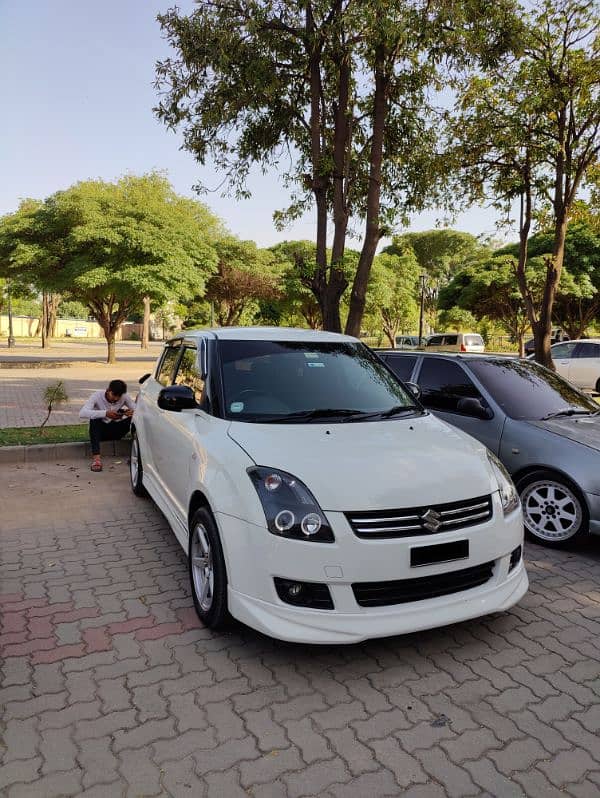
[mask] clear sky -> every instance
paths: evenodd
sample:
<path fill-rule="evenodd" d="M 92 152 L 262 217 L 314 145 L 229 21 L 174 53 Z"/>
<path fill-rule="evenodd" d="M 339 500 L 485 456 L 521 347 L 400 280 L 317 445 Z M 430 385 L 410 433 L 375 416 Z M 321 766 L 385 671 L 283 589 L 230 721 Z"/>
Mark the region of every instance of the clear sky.
<path fill-rule="evenodd" d="M 200 180 L 216 189 L 221 181 L 219 175 L 198 165 L 190 154 L 180 150 L 181 138 L 155 119 L 151 110 L 157 100 L 153 85 L 155 61 L 166 56 L 168 49 L 161 36 L 156 14 L 175 4 L 173 0 L 0 0 L 0 94 L 3 104 L 0 127 L 0 215 L 15 210 L 23 197 L 43 198 L 78 181 L 93 178 L 112 180 L 127 172 L 139 174 L 155 169 L 164 170 L 178 193 L 195 197 L 191 187 Z M 286 205 L 287 195 L 277 175 L 254 174 L 251 178 L 252 199 L 239 202 L 215 192 L 201 197 L 235 235 L 267 246 L 287 238 L 315 239 L 314 218 L 310 214 L 280 234 L 272 225 L 273 211 Z M 458 217 L 454 227 L 476 234 L 494 234 L 494 211 L 474 208 Z M 436 226 L 436 213 L 415 216 L 410 229 L 421 230 Z M 193 9 L 193 0 L 178 0 L 177 5 L 184 11 Z"/>

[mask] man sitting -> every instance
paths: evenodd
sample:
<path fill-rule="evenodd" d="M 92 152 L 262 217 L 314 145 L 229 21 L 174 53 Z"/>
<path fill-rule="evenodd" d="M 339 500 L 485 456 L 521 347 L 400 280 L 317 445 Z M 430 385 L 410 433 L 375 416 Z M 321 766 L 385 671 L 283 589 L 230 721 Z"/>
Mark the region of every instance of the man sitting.
<path fill-rule="evenodd" d="M 81 419 L 89 419 L 89 431 L 92 453 L 91 471 L 102 472 L 102 465 L 100 451 L 100 443 L 104 440 L 118 440 L 124 437 L 130 429 L 131 419 L 135 406 L 134 402 L 127 393 L 127 386 L 121 379 L 111 380 L 106 390 L 98 390 L 91 395 L 82 408 L 79 415 Z"/>

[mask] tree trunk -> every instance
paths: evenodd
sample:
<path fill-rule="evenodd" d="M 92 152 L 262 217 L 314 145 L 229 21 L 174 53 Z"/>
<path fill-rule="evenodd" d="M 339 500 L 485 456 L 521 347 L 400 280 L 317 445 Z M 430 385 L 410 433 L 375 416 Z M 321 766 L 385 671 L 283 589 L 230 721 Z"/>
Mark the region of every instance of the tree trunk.
<path fill-rule="evenodd" d="M 381 235 L 379 214 L 380 208 L 384 128 L 387 114 L 387 98 L 388 80 L 384 72 L 385 49 L 382 43 L 376 47 L 375 68 L 375 86 L 373 116 L 373 129 L 370 156 L 370 177 L 367 198 L 366 226 L 365 237 L 352 289 L 348 318 L 346 324 L 346 334 L 359 337 L 366 301 L 367 286 L 374 257 Z"/>
<path fill-rule="evenodd" d="M 44 290 L 42 293 L 42 311 L 41 334 L 41 344 L 43 349 L 47 348 L 49 344 L 47 339 L 48 323 L 48 309 L 47 294 Z"/>
<path fill-rule="evenodd" d="M 141 342 L 141 348 L 145 350 L 149 349 L 149 338 L 150 316 L 150 296 L 143 296 L 143 322 Z"/>
<path fill-rule="evenodd" d="M 57 315 L 58 309 L 61 299 L 61 295 L 56 293 L 52 293 L 47 296 L 47 312 L 46 317 L 48 346 L 50 345 L 50 341 L 56 334 Z"/>
<path fill-rule="evenodd" d="M 107 341 L 107 364 L 114 364 L 116 361 L 116 346 L 115 335 L 116 331 L 112 330 L 106 335 Z"/>
<path fill-rule="evenodd" d="M 525 357 L 525 346 L 524 337 L 523 333 L 519 333 L 517 337 L 519 355 L 520 359 Z"/>

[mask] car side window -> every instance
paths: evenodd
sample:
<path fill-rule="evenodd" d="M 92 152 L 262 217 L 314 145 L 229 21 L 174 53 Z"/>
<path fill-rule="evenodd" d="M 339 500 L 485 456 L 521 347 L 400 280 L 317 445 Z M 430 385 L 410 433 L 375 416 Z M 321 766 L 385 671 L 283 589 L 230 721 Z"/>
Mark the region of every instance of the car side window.
<path fill-rule="evenodd" d="M 180 345 L 166 347 L 159 365 L 156 376 L 157 381 L 164 386 L 172 385 L 172 376 L 174 368 L 180 352 Z"/>
<path fill-rule="evenodd" d="M 427 408 L 449 412 L 458 412 L 458 402 L 464 398 L 476 398 L 486 404 L 477 388 L 460 365 L 442 358 L 424 358 L 417 382 L 421 388 L 421 401 Z"/>
<path fill-rule="evenodd" d="M 456 335 L 448 335 L 444 337 L 444 345 L 448 346 L 453 345 L 451 346 L 456 345 L 458 340 L 458 336 Z"/>
<path fill-rule="evenodd" d="M 427 340 L 426 346 L 430 347 L 431 346 L 440 346 L 443 339 L 443 336 L 433 336 Z"/>
<path fill-rule="evenodd" d="M 402 381 L 408 381 L 413 371 L 417 358 L 415 357 L 410 357 L 389 355 L 389 356 L 384 357 L 385 362 L 394 374 Z"/>
<path fill-rule="evenodd" d="M 567 342 L 552 346 L 551 352 L 553 359 L 559 358 L 560 359 L 569 359 L 573 357 L 573 354 L 577 344 L 572 342 L 565 343 Z"/>
<path fill-rule="evenodd" d="M 195 347 L 185 346 L 175 376 L 174 383 L 178 385 L 185 385 L 191 388 L 194 392 L 196 401 L 200 404 L 202 400 L 205 386 L 204 380 L 201 378 L 200 371 L 198 364 L 198 352 Z"/>
<path fill-rule="evenodd" d="M 600 358 L 600 344 L 596 343 L 579 343 L 574 351 L 573 356 L 579 359 L 584 358 Z"/>

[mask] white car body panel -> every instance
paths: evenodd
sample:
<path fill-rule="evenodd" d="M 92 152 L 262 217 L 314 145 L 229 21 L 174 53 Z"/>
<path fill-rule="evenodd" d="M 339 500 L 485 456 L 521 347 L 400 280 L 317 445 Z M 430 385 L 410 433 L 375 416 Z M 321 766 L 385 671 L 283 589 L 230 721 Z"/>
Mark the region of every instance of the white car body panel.
<path fill-rule="evenodd" d="M 497 482 L 481 443 L 430 415 L 347 423 L 258 424 L 217 418 L 199 409 L 176 412 L 159 409 L 156 402 L 162 386 L 151 376 L 142 387 L 133 420 L 139 443 L 144 486 L 164 514 L 187 555 L 190 501 L 197 490 L 202 493 L 211 508 L 220 536 L 227 569 L 229 610 L 235 618 L 275 638 L 308 643 L 357 642 L 368 638 L 405 633 L 440 626 L 507 609 L 524 595 L 529 584 L 522 559 L 508 574 L 509 555 L 524 541 L 520 507 L 505 518 L 500 503 Z M 334 543 L 286 539 L 270 533 L 259 496 L 246 470 L 256 464 L 281 469 L 301 479 L 316 498 L 334 532 Z M 442 504 L 491 494 L 493 518 L 466 528 L 402 538 L 366 539 L 356 536 L 344 513 Z M 441 597 L 381 607 L 366 607 L 358 605 L 351 586 L 355 583 L 401 580 L 444 574 L 484 563 L 493 563 L 493 577 L 479 587 Z M 334 603 L 334 610 L 315 609 L 284 604 L 275 591 L 274 577 L 327 584 Z M 469 558 L 411 568 L 410 548 L 468 540 Z M 244 335 L 259 340 L 355 341 L 349 337 L 303 331 L 267 330 L 234 331 L 214 331 L 220 338 L 236 340 Z"/>

